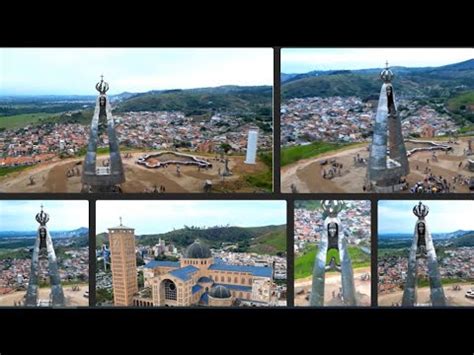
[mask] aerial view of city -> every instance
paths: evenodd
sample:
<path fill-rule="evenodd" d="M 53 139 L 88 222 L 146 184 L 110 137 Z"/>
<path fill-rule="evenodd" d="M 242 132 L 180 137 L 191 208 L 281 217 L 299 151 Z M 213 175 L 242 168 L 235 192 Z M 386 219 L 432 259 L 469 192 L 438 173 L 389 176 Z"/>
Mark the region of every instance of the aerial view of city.
<path fill-rule="evenodd" d="M 126 201 L 97 201 L 96 256 L 97 260 L 96 281 L 96 301 L 98 306 L 167 307 L 173 306 L 186 307 L 261 307 L 286 305 L 287 279 L 286 228 L 286 201 L 185 201 L 140 201 L 130 200 Z"/>
<path fill-rule="evenodd" d="M 295 264 L 294 274 L 295 282 L 295 306 L 371 306 L 371 276 L 370 265 L 371 243 L 370 201 L 362 200 L 296 200 L 294 212 L 294 242 Z"/>
<path fill-rule="evenodd" d="M 474 209 L 474 201 L 466 200 L 393 201 L 381 200 L 378 207 L 378 306 L 474 306 L 474 224 L 471 213 Z"/>
<path fill-rule="evenodd" d="M 178 192 L 271 192 L 273 187 L 272 171 L 273 119 L 272 107 L 273 49 L 240 49 L 118 48 L 1 48 L 0 53 L 2 76 L 0 88 L 0 192 L 125 192 L 155 193 Z"/>
<path fill-rule="evenodd" d="M 57 200 L 53 201 L 29 200 L 5 200 L 0 202 L 0 306 L 45 307 L 73 307 L 89 305 L 89 226 L 88 201 L 65 201 Z"/>
<path fill-rule="evenodd" d="M 356 49 L 342 48 L 320 49 L 283 49 L 281 57 L 281 172 L 283 192 L 349 192 L 466 193 L 474 190 L 474 49 L 360 48 Z"/>

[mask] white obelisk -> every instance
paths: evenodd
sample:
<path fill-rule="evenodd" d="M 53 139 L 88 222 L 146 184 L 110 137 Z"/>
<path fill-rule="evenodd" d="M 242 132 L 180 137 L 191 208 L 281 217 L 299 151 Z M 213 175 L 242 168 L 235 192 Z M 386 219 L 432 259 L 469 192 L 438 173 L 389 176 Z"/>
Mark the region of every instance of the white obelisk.
<path fill-rule="evenodd" d="M 245 164 L 255 164 L 256 162 L 257 145 L 258 135 L 258 128 L 250 128 L 248 132 L 248 137 L 247 148 Z"/>

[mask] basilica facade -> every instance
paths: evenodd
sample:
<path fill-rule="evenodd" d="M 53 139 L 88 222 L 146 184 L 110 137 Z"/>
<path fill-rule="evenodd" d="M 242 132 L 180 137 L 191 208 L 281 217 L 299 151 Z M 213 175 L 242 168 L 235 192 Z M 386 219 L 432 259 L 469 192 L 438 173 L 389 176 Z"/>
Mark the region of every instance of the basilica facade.
<path fill-rule="evenodd" d="M 265 305 L 270 303 L 272 295 L 273 284 L 273 267 L 233 265 L 228 264 L 217 258 L 212 257 L 210 249 L 199 241 L 195 242 L 187 247 L 182 258 L 178 262 L 162 261 L 152 261 L 145 265 L 144 270 L 145 287 L 151 289 L 151 300 L 146 301 L 139 297 L 134 300 L 134 305 L 157 306 L 232 306 L 240 304 L 259 305 Z"/>

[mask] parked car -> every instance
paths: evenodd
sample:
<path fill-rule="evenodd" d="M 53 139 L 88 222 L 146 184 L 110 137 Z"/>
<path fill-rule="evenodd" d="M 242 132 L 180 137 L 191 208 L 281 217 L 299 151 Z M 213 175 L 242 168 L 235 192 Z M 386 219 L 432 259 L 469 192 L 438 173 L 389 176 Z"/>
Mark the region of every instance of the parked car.
<path fill-rule="evenodd" d="M 469 298 L 474 299 L 474 289 L 470 289 L 466 291 L 465 297 Z"/>

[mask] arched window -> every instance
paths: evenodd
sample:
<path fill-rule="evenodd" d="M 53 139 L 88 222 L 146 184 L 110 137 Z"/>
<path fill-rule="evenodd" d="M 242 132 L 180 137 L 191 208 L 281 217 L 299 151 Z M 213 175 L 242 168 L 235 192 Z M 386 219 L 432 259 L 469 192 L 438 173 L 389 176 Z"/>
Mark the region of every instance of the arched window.
<path fill-rule="evenodd" d="M 239 298 L 243 298 L 243 294 L 241 291 L 239 294 Z"/>
<path fill-rule="evenodd" d="M 238 283 L 238 277 L 235 277 L 234 279 L 234 283 Z"/>
<path fill-rule="evenodd" d="M 221 282 L 225 282 L 225 280 L 224 276 L 221 276 Z"/>
<path fill-rule="evenodd" d="M 230 283 L 231 282 L 231 278 L 229 275 L 227 278 L 227 282 Z"/>
<path fill-rule="evenodd" d="M 168 279 L 167 279 L 162 282 L 162 287 L 164 287 L 165 293 L 165 299 L 168 300 L 177 300 L 177 290 L 176 286 L 174 282 Z"/>
<path fill-rule="evenodd" d="M 245 278 L 242 278 L 241 280 L 241 284 L 245 284 Z"/>
<path fill-rule="evenodd" d="M 248 284 L 251 285 L 252 285 L 252 280 L 250 277 L 248 280 Z"/>

